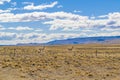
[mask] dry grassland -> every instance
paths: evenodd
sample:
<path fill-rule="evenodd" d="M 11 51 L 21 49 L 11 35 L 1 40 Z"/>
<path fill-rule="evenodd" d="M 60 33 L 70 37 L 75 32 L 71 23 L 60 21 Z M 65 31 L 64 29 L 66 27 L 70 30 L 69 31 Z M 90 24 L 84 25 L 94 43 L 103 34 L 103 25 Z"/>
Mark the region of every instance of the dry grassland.
<path fill-rule="evenodd" d="M 44 46 L 46 47 L 38 46 L 4 46 L 0 47 L 0 80 L 120 80 L 120 45 L 105 45 L 93 44 L 95 45 L 90 44 L 89 45 L 71 45 L 51 46 Z"/>

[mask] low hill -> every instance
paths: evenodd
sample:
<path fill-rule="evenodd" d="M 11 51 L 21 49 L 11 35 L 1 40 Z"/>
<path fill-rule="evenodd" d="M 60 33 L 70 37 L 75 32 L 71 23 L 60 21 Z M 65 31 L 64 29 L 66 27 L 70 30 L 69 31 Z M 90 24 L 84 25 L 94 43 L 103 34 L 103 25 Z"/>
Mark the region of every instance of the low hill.
<path fill-rule="evenodd" d="M 91 37 L 79 38 L 75 38 L 63 40 L 57 40 L 46 43 L 48 45 L 53 45 L 60 44 L 58 45 L 65 44 L 89 44 L 93 43 L 104 44 L 102 43 L 106 44 L 104 43 L 109 44 L 119 44 L 120 42 L 120 36 L 111 36 L 107 37 Z"/>
<path fill-rule="evenodd" d="M 106 36 L 108 37 L 105 36 L 103 37 L 90 37 L 78 38 L 74 38 L 62 40 L 57 40 L 51 41 L 47 43 L 20 43 L 16 45 L 18 46 L 33 46 L 46 45 L 60 45 L 73 44 L 120 44 L 120 36 Z"/>

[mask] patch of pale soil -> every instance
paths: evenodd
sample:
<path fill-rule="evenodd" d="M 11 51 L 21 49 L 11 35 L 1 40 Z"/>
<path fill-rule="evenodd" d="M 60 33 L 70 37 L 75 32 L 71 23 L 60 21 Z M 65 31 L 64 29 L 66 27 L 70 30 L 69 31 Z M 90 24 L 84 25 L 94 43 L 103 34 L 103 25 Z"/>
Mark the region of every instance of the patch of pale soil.
<path fill-rule="evenodd" d="M 5 68 L 0 68 L 0 80 L 35 80 L 31 78 L 29 77 L 31 76 L 26 75 L 28 74 L 23 73 L 16 69 L 13 69 L 9 67 Z"/>

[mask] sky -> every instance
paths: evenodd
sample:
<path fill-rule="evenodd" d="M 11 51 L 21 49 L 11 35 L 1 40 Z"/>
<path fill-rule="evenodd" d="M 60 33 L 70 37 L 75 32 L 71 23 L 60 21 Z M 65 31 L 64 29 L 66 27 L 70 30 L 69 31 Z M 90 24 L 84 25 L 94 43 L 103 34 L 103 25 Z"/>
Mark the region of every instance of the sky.
<path fill-rule="evenodd" d="M 0 45 L 12 45 L 20 43 L 45 43 L 50 41 L 64 39 L 80 37 L 87 37 L 106 36 L 120 36 L 120 0 L 0 0 Z"/>

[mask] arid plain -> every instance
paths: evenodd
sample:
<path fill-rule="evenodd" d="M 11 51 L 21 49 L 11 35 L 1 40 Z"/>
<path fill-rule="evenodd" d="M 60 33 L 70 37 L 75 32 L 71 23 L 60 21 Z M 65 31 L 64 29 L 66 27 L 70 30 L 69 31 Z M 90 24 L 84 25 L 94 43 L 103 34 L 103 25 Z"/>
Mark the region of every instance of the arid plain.
<path fill-rule="evenodd" d="M 113 45 L 105 44 L 107 45 L 99 44 L 85 44 L 87 45 L 81 44 L 83 45 L 66 45 L 46 46 L 1 46 L 0 49 L 0 80 L 120 80 L 120 45 L 117 44 Z"/>

